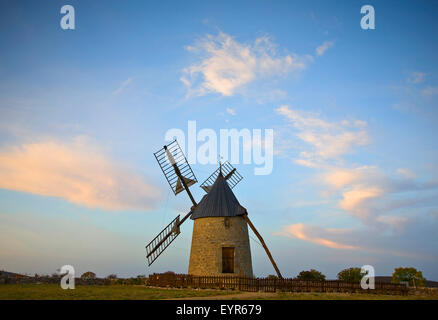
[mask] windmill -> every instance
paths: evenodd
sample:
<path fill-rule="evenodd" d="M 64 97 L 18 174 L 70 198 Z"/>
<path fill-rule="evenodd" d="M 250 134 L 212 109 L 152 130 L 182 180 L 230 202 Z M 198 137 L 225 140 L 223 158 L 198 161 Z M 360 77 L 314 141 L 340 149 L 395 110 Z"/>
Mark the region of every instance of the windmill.
<path fill-rule="evenodd" d="M 149 267 L 180 234 L 180 226 L 190 217 L 194 222 L 189 267 L 189 274 L 198 275 L 219 275 L 226 274 L 252 277 L 252 266 L 248 230 L 248 225 L 259 240 L 266 252 L 279 278 L 283 278 L 272 256 L 263 239 L 250 220 L 246 209 L 238 202 L 232 190 L 243 178 L 229 162 L 222 163 L 200 186 L 206 193 L 198 205 L 188 188 L 198 182 L 186 158 L 177 141 L 175 140 L 155 153 L 154 155 L 170 187 L 175 195 L 185 190 L 193 204 L 190 210 L 181 220 L 179 215 L 166 226 L 145 248 Z"/>

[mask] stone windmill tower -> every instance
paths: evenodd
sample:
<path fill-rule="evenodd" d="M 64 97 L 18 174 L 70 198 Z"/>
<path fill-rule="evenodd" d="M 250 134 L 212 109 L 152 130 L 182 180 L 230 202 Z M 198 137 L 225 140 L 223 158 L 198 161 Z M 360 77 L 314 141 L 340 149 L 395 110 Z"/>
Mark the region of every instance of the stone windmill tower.
<path fill-rule="evenodd" d="M 265 250 L 278 276 L 282 278 L 281 274 L 274 261 L 263 239 L 250 220 L 246 209 L 240 204 L 232 191 L 233 187 L 242 180 L 242 176 L 227 162 L 222 165 L 201 184 L 202 189 L 207 193 L 198 204 L 192 196 L 189 187 L 197 182 L 196 178 L 176 140 L 154 154 L 175 196 L 185 189 L 193 204 L 190 210 L 181 220 L 179 215 L 162 230 L 146 247 L 147 256 L 149 267 L 173 241 L 180 233 L 180 227 L 190 216 L 194 223 L 189 268 L 189 274 L 199 276 L 208 276 L 229 275 L 249 277 L 253 277 L 253 273 L 249 240 L 248 225 L 258 238 Z"/>
<path fill-rule="evenodd" d="M 241 206 L 222 174 L 221 169 L 216 180 L 209 191 L 203 198 L 193 212 L 191 217 L 194 221 L 191 250 L 190 255 L 189 274 L 198 275 L 237 275 L 249 277 L 253 276 L 252 264 L 248 230 L 247 223 L 242 217 L 247 214 L 246 209 Z"/>

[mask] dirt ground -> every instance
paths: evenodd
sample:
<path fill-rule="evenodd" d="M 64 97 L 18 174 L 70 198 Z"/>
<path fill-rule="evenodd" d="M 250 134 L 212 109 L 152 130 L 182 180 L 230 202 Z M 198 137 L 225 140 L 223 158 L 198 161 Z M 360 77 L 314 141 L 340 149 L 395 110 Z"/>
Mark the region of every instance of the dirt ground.
<path fill-rule="evenodd" d="M 360 293 L 283 293 L 249 292 L 241 292 L 237 293 L 232 293 L 225 295 L 216 295 L 192 297 L 185 297 L 169 299 L 170 300 L 438 300 L 438 296 L 416 295 L 409 295 L 405 296 L 395 295 L 366 294 Z"/>
<path fill-rule="evenodd" d="M 234 299 L 243 300 L 264 299 L 274 299 L 277 297 L 277 293 L 256 292 L 243 292 L 239 293 L 219 296 L 201 297 L 192 297 L 173 299 L 166 299 L 169 300 L 232 300 Z"/>

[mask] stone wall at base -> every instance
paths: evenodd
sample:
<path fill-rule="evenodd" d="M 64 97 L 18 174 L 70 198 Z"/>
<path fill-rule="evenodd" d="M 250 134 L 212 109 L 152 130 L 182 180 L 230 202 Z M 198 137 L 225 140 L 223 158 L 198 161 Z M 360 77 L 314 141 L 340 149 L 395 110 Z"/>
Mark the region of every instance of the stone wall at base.
<path fill-rule="evenodd" d="M 194 223 L 188 273 L 192 275 L 203 276 L 231 275 L 249 277 L 253 276 L 252 262 L 247 223 L 240 215 L 233 217 L 208 217 L 195 219 Z M 234 273 L 222 273 L 222 247 L 234 247 Z"/>

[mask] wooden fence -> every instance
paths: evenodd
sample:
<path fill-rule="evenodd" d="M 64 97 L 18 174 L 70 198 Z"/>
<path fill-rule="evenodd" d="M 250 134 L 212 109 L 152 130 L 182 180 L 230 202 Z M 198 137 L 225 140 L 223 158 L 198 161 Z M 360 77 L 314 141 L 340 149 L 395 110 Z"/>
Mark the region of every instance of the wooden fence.
<path fill-rule="evenodd" d="M 409 289 L 404 285 L 379 282 L 375 282 L 375 289 L 371 290 L 362 289 L 359 282 L 348 282 L 336 280 L 318 281 L 306 281 L 288 278 L 287 279 L 269 278 L 249 278 L 229 276 L 195 276 L 183 274 L 158 274 L 154 273 L 148 277 L 147 284 L 151 286 L 166 287 L 189 288 L 214 289 L 229 289 L 234 290 L 256 292 L 260 291 L 265 292 L 274 292 L 278 291 L 287 292 L 341 292 L 401 295 L 406 295 Z"/>

